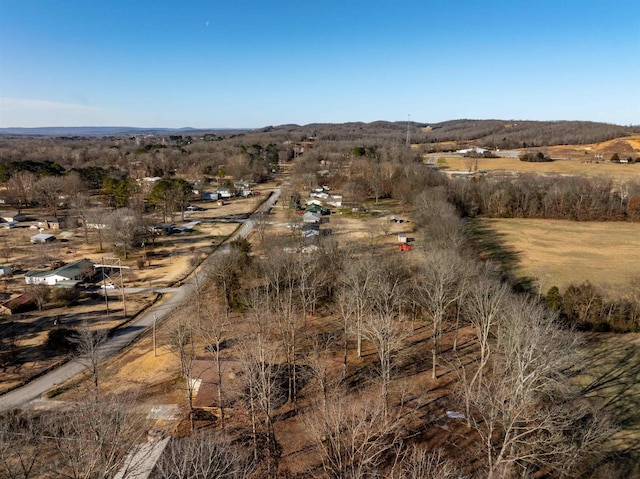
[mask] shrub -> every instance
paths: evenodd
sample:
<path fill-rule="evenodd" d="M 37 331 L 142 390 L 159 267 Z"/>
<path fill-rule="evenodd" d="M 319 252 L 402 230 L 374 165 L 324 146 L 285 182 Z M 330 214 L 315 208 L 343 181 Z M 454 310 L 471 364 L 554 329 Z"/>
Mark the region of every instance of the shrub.
<path fill-rule="evenodd" d="M 49 331 L 46 343 L 46 348 L 54 352 L 63 354 L 74 351 L 76 347 L 74 340 L 78 338 L 79 334 L 77 330 L 70 328 L 57 328 Z"/>

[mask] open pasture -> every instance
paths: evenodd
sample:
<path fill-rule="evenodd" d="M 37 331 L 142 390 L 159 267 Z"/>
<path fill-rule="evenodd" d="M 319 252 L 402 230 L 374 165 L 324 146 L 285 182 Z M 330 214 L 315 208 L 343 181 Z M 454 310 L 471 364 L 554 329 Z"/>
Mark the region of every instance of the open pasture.
<path fill-rule="evenodd" d="M 640 164 L 587 163 L 580 160 L 569 159 L 556 160 L 549 162 L 525 162 L 515 158 L 478 158 L 477 163 L 479 170 L 494 171 L 502 170 L 524 173 L 536 173 L 546 175 L 578 175 L 592 177 L 607 176 L 617 181 L 640 180 Z M 448 169 L 455 170 L 468 170 L 470 158 L 452 157 L 443 155 Z"/>
<path fill-rule="evenodd" d="M 560 220 L 521 219 L 481 219 L 478 224 L 479 228 L 487 231 L 485 237 L 492 236 L 492 242 L 497 243 L 499 249 L 506 251 L 513 260 L 515 274 L 519 277 L 537 278 L 536 283 L 544 293 L 555 284 L 562 290 L 571 284 L 579 284 L 587 280 L 603 289 L 613 296 L 618 296 L 624 292 L 631 279 L 640 277 L 640 224 L 624 222 L 575 222 Z"/>

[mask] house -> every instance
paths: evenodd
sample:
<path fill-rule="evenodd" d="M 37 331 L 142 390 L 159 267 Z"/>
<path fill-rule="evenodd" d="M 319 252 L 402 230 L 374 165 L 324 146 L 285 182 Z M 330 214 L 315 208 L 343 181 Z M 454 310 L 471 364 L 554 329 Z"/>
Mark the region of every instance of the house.
<path fill-rule="evenodd" d="M 308 211 L 303 216 L 303 222 L 306 223 L 320 223 L 321 221 L 321 216 L 320 214 Z"/>
<path fill-rule="evenodd" d="M 157 235 L 165 234 L 169 234 L 174 230 L 176 226 L 175 223 L 159 223 L 150 227 L 149 226 L 149 231 L 154 234 Z"/>
<path fill-rule="evenodd" d="M 10 276 L 12 273 L 12 268 L 9 266 L 0 266 L 0 276 Z"/>
<path fill-rule="evenodd" d="M 200 195 L 202 200 L 209 200 L 216 201 L 221 198 L 218 192 L 202 191 Z"/>
<path fill-rule="evenodd" d="M 193 221 L 183 225 L 173 228 L 179 232 L 188 232 L 193 231 L 193 229 L 201 222 L 199 221 Z"/>
<path fill-rule="evenodd" d="M 30 238 L 30 242 L 33 244 L 45 244 L 50 243 L 56 240 L 55 236 L 51 234 L 41 233 L 35 235 Z"/>
<path fill-rule="evenodd" d="M 343 198 L 342 195 L 330 195 L 330 199 L 327 202 L 328 205 L 338 208 L 342 206 L 342 202 Z"/>
<path fill-rule="evenodd" d="M 219 199 L 228 199 L 232 197 L 233 196 L 229 189 L 223 188 L 217 190 L 218 198 Z"/>
<path fill-rule="evenodd" d="M 4 212 L 0 212 L 0 222 L 7 223 L 25 221 L 26 217 L 23 213 L 2 211 Z"/>
<path fill-rule="evenodd" d="M 63 218 L 52 218 L 50 219 L 46 219 L 38 222 L 38 227 L 46 229 L 58 230 L 62 228 L 66 227 L 66 220 Z"/>
<path fill-rule="evenodd" d="M 31 310 L 35 307 L 35 300 L 29 293 L 25 293 L 8 300 L 0 303 L 0 314 L 15 314 Z"/>
<path fill-rule="evenodd" d="M 53 270 L 44 271 L 38 270 L 27 271 L 25 274 L 25 282 L 28 284 L 44 284 L 52 286 L 61 281 L 81 281 L 94 275 L 95 270 L 94 263 L 86 259 L 82 259 L 65 265 Z"/>
<path fill-rule="evenodd" d="M 330 214 L 330 210 L 322 206 L 311 204 L 313 205 L 309 205 L 308 204 L 304 211 L 323 215 L 328 215 Z"/>

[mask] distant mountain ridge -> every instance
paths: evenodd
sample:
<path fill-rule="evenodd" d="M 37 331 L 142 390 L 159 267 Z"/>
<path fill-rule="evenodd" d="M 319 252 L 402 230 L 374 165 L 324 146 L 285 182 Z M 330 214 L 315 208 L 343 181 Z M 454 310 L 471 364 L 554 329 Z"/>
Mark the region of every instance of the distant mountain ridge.
<path fill-rule="evenodd" d="M 4 128 L 0 128 L 0 135 L 49 136 L 110 136 L 114 135 L 143 134 L 155 135 L 164 134 L 183 134 L 204 133 L 220 131 L 246 131 L 250 129 L 242 128 L 221 128 L 201 129 L 189 127 L 177 128 L 155 128 L 121 127 L 117 126 L 109 127 L 42 127 L 26 128 L 20 127 Z"/>

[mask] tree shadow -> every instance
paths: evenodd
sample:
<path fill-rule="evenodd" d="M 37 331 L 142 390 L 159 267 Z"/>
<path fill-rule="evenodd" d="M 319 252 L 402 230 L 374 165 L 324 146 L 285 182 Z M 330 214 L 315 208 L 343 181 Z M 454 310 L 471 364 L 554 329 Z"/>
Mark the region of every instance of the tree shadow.
<path fill-rule="evenodd" d="M 478 248 L 481 258 L 494 261 L 496 264 L 500 265 L 502 278 L 512 284 L 515 291 L 520 292 L 534 292 L 535 289 L 534 284 L 537 278 L 524 276 L 517 276 L 517 269 L 522 257 L 522 253 L 509 246 L 505 242 L 505 235 L 492 228 L 489 224 L 478 220 L 473 220 L 469 222 L 469 231 L 474 242 Z"/>
<path fill-rule="evenodd" d="M 608 341 L 604 338 L 597 337 L 588 342 L 585 347 L 582 364 L 576 366 L 575 378 L 583 385 L 582 394 L 591 398 L 597 398 L 603 409 L 607 411 L 614 423 L 621 430 L 614 436 L 615 446 L 608 459 L 624 463 L 623 469 L 630 471 L 631 475 L 622 475 L 617 477 L 639 477 L 633 475 L 640 471 L 640 345 Z"/>

